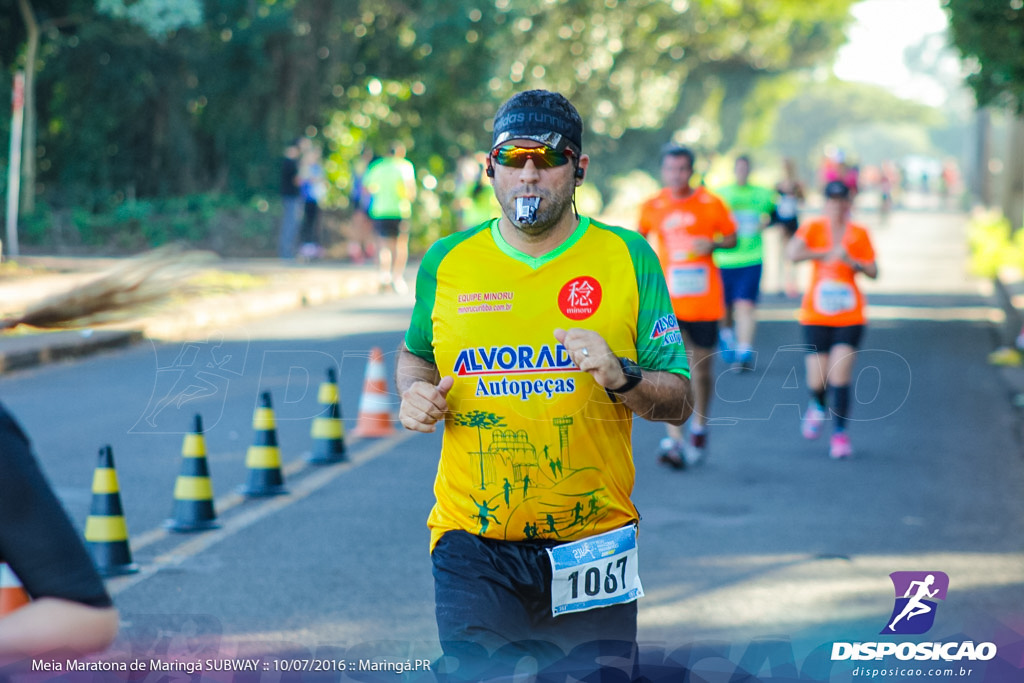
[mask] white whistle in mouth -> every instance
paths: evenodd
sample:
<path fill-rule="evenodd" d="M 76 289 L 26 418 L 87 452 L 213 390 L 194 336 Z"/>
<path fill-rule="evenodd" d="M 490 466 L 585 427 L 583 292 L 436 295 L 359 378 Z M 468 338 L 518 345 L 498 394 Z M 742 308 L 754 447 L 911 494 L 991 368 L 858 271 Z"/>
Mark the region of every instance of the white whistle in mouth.
<path fill-rule="evenodd" d="M 516 211 L 515 220 L 526 225 L 533 224 L 537 219 L 537 212 L 539 205 L 540 197 L 516 197 Z"/>

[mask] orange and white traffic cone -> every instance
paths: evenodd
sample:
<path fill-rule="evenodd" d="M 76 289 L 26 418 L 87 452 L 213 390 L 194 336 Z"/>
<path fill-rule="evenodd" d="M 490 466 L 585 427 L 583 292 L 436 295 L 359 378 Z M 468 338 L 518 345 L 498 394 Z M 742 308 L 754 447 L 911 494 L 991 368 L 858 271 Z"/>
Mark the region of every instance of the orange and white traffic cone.
<path fill-rule="evenodd" d="M 356 427 L 354 433 L 361 437 L 385 437 L 395 433 L 389 398 L 384 359 L 380 347 L 373 347 L 366 372 L 363 392 L 360 401 Z"/>
<path fill-rule="evenodd" d="M 0 618 L 18 609 L 28 603 L 30 599 L 27 593 L 17 577 L 6 562 L 0 561 Z"/>

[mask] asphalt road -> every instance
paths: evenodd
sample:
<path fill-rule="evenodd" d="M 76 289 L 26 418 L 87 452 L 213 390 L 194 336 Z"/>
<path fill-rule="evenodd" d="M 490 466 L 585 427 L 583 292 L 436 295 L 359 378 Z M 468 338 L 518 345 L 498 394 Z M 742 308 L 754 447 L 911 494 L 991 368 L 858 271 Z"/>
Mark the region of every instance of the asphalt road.
<path fill-rule="evenodd" d="M 871 289 L 873 319 L 858 364 L 852 434 L 857 453 L 849 462 L 827 458 L 827 440 L 807 443 L 799 435 L 799 415 L 806 398 L 792 302 L 766 298 L 756 371 L 745 376 L 718 365 L 709 461 L 698 468 L 678 473 L 658 466 L 653 455 L 664 428 L 638 420 L 634 432 L 637 483 L 634 498 L 642 514 L 640 641 L 651 672 L 667 654 L 676 653 L 706 680 L 728 680 L 738 667 L 769 679 L 850 680 L 855 662 L 827 662 L 832 642 L 876 640 L 894 605 L 893 571 L 941 571 L 949 575 L 949 590 L 927 639 L 993 641 L 1002 653 L 992 663 L 972 663 L 974 680 L 1013 680 L 995 677 L 1024 668 L 1024 459 L 1015 438 L 1016 418 L 1000 376 L 984 359 L 995 341 L 989 302 L 962 270 L 962 220 L 918 214 L 876 234 L 884 276 Z M 0 395 L 27 427 L 47 471 L 76 524 L 85 520 L 98 447 L 113 446 L 137 574 L 108 581 L 123 616 L 122 634 L 110 657 L 192 658 L 278 655 L 303 660 L 365 656 L 393 662 L 437 656 L 426 519 L 441 436 L 399 433 L 379 440 L 352 437 L 370 348 L 384 349 L 389 375 L 412 301 L 391 295 L 348 301 L 275 317 L 186 344 L 150 344 L 0 378 Z M 183 436 L 196 412 L 202 413 L 221 529 L 199 534 L 166 533 Z M 233 490 L 245 480 L 244 453 L 252 438 L 251 414 L 261 391 L 272 391 L 289 496 L 243 502 Z M 351 462 L 326 467 L 306 465 L 310 419 L 320 410 L 315 391 L 327 367 L 338 367 Z M 269 664 L 266 681 L 283 674 Z"/>

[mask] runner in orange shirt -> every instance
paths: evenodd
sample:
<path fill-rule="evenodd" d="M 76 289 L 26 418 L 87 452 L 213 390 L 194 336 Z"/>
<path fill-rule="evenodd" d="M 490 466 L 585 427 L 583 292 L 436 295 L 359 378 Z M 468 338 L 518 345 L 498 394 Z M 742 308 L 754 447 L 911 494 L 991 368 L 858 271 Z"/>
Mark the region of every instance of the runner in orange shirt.
<path fill-rule="evenodd" d="M 680 427 L 667 424 L 667 435 L 661 444 L 660 461 L 680 470 L 703 459 L 707 445 L 706 427 L 712 384 L 711 378 L 712 354 L 718 340 L 718 320 L 724 316 L 725 308 L 721 277 L 711 255 L 715 249 L 733 247 L 736 242 L 736 228 L 726 204 L 702 186 L 691 188 L 695 154 L 688 148 L 669 143 L 662 149 L 661 166 L 662 190 L 642 205 L 638 231 L 647 237 L 657 254 L 665 272 L 674 312 L 684 337 L 685 348 L 690 352 L 691 383 L 694 388 L 695 408 L 686 440 Z"/>
<path fill-rule="evenodd" d="M 850 187 L 837 180 L 827 183 L 824 192 L 826 198 L 824 216 L 803 224 L 787 246 L 787 256 L 794 262 L 813 260 L 812 280 L 803 300 L 799 317 L 805 340 L 810 349 L 806 363 L 806 378 L 812 397 L 802 421 L 802 432 L 805 439 L 819 438 L 826 415 L 826 395 L 830 394 L 831 412 L 835 419 L 829 454 L 833 458 L 848 458 L 853 451 L 846 429 L 850 407 L 850 383 L 857 350 L 866 325 L 865 299 L 856 282 L 857 273 L 862 273 L 873 279 L 879 275 L 874 250 L 866 227 L 848 221 L 852 200 Z"/>

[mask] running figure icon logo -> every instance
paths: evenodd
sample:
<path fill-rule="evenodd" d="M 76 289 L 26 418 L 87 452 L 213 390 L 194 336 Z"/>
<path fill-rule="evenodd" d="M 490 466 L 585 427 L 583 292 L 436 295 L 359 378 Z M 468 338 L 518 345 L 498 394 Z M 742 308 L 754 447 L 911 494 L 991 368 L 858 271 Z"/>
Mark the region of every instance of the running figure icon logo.
<path fill-rule="evenodd" d="M 905 572 L 890 573 L 895 592 L 895 605 L 887 625 L 880 634 L 899 634 L 910 635 L 926 633 L 933 625 L 935 619 L 937 606 L 936 600 L 945 600 L 950 578 L 945 573 L 937 571 L 921 572 Z"/>

